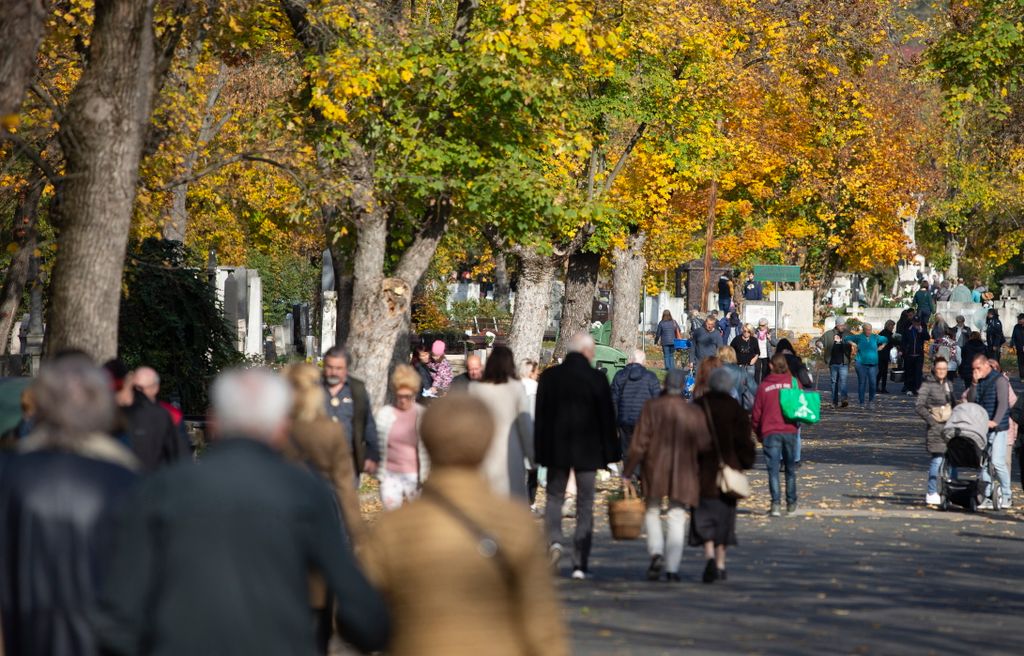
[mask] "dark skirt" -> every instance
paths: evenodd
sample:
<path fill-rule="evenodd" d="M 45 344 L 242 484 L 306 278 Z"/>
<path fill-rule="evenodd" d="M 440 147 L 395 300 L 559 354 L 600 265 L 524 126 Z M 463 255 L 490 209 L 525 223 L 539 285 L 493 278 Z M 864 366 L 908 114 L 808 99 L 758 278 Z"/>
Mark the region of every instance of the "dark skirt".
<path fill-rule="evenodd" d="M 737 544 L 735 529 L 737 506 L 735 499 L 723 496 L 715 498 L 701 498 L 699 504 L 692 512 L 688 540 L 689 546 L 701 546 L 708 541 L 712 541 L 716 546 L 721 545 L 733 546 Z"/>

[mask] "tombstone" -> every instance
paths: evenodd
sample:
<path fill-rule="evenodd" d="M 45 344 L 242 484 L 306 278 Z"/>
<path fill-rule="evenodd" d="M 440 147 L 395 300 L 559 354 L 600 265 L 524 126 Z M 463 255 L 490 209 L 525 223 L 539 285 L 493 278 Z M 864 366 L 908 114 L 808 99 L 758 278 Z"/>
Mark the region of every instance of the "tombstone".
<path fill-rule="evenodd" d="M 234 271 L 228 270 L 226 274 L 223 285 L 222 300 L 223 313 L 225 321 L 230 325 L 236 325 L 238 318 L 239 281 Z"/>
<path fill-rule="evenodd" d="M 289 353 L 293 352 L 296 338 L 294 328 L 293 315 L 289 312 L 285 317 L 283 325 L 282 324 L 284 342 L 286 350 Z"/>
<path fill-rule="evenodd" d="M 21 347 L 22 321 L 18 321 L 13 324 L 10 338 L 10 342 L 8 352 L 11 355 L 17 355 L 21 353 Z"/>
<path fill-rule="evenodd" d="M 247 326 L 245 343 L 243 351 L 246 355 L 257 357 L 263 353 L 263 331 L 262 290 L 261 279 L 257 271 L 247 271 L 247 292 L 246 297 L 247 305 L 245 314 Z"/>
<path fill-rule="evenodd" d="M 319 352 L 317 346 L 317 340 L 315 336 L 311 335 L 306 335 L 304 338 L 303 348 L 304 346 L 304 355 L 307 357 L 314 357 Z"/>
<path fill-rule="evenodd" d="M 264 339 L 263 355 L 265 363 L 272 363 L 276 361 L 277 355 L 274 344 L 274 339 Z"/>
<path fill-rule="evenodd" d="M 318 355 L 335 345 L 337 325 L 337 292 L 325 290 L 323 293 L 321 326 L 320 349 L 314 354 Z"/>
<path fill-rule="evenodd" d="M 336 282 L 335 280 L 332 255 L 329 249 L 325 249 L 322 254 L 321 281 L 321 292 L 335 291 Z"/>
<path fill-rule="evenodd" d="M 305 337 L 310 334 L 309 303 L 297 303 L 292 306 L 294 343 L 301 346 Z"/>
<path fill-rule="evenodd" d="M 270 326 L 274 348 L 278 356 L 287 354 L 287 343 L 285 337 L 285 327 L 280 325 Z"/>

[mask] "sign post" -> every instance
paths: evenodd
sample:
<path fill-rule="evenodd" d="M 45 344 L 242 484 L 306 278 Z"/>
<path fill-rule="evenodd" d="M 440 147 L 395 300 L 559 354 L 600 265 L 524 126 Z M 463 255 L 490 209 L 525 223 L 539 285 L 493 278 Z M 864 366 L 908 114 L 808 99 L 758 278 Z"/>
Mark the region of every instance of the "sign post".
<path fill-rule="evenodd" d="M 778 265 L 755 265 L 753 270 L 755 280 L 759 282 L 772 282 L 775 287 L 775 329 L 777 334 L 779 327 L 779 314 L 778 283 L 785 282 L 789 282 L 796 283 L 800 281 L 800 266 Z"/>

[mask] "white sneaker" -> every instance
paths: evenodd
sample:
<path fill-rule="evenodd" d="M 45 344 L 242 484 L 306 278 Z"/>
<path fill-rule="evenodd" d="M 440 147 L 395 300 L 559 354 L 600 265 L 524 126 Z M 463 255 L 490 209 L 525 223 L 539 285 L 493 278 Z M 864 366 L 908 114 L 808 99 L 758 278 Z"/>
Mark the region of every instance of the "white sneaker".
<path fill-rule="evenodd" d="M 1001 509 L 1011 509 L 1012 505 L 1011 498 L 1005 498 L 1001 503 Z"/>
<path fill-rule="evenodd" d="M 585 580 L 587 575 L 583 570 L 579 569 L 574 569 L 571 576 L 572 580 Z"/>
<path fill-rule="evenodd" d="M 991 499 L 986 498 L 982 503 L 977 506 L 978 509 L 982 509 L 987 510 L 994 509 L 993 503 Z"/>
<path fill-rule="evenodd" d="M 926 505 L 940 505 L 941 501 L 941 496 L 937 493 L 931 493 L 926 495 Z"/>

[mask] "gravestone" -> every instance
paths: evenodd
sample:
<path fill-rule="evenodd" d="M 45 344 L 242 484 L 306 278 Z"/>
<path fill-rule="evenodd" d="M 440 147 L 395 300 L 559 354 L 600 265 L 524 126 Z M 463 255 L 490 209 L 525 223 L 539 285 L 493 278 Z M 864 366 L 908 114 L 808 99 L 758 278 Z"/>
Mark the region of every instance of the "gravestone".
<path fill-rule="evenodd" d="M 243 352 L 247 355 L 254 357 L 260 356 L 263 351 L 263 323 L 262 300 L 262 288 L 261 279 L 257 271 L 247 271 L 247 290 L 246 299 L 247 305 L 245 314 L 246 320 L 246 337 Z"/>
<path fill-rule="evenodd" d="M 337 323 L 337 292 L 326 290 L 321 293 L 323 294 L 321 325 L 320 349 L 313 355 L 318 355 L 334 346 L 336 337 Z"/>

